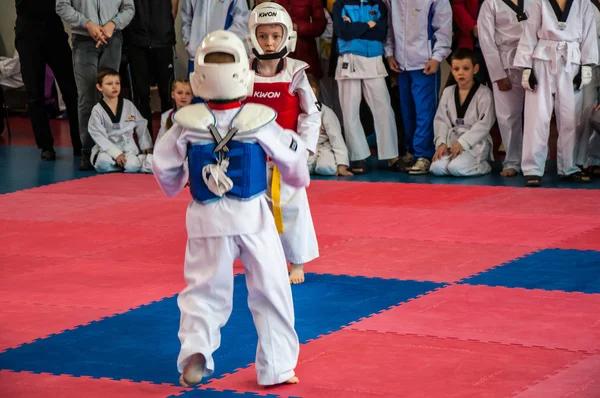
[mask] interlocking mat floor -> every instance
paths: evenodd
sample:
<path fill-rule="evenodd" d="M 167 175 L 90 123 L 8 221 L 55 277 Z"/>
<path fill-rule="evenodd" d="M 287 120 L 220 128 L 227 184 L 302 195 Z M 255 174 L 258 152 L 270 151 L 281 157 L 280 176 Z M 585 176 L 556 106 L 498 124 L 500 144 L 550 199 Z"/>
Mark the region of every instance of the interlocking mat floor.
<path fill-rule="evenodd" d="M 240 264 L 233 265 L 235 284 L 234 312 L 222 332 L 222 344 L 216 355 L 216 373 L 194 389 L 179 388 L 175 363 L 179 346 L 177 335 L 179 316 L 175 295 L 183 288 L 182 268 L 186 238 L 184 218 L 190 194 L 184 193 L 174 199 L 164 198 L 152 175 L 118 175 L 89 177 L 0 195 L 0 397 L 236 397 L 254 395 L 305 397 L 600 397 L 600 193 L 596 190 L 545 189 L 451 185 L 314 181 L 308 191 L 322 257 L 307 265 L 307 282 L 292 287 L 296 312 L 296 326 L 302 345 L 297 371 L 301 384 L 265 389 L 257 386 L 253 363 L 257 338 L 246 302 L 247 293 Z"/>

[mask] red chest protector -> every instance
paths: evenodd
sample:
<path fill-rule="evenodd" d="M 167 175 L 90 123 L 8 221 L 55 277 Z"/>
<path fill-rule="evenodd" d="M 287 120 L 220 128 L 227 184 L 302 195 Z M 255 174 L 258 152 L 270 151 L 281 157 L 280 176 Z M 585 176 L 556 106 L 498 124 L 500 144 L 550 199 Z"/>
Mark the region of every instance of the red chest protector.
<path fill-rule="evenodd" d="M 253 94 L 247 98 L 244 102 L 249 103 L 255 103 L 269 106 L 277 112 L 277 123 L 284 128 L 297 132 L 298 117 L 302 113 L 299 98 L 296 94 L 291 92 L 292 82 L 297 74 L 309 66 L 303 62 L 287 58 L 283 59 L 283 69 L 277 74 L 271 77 L 267 77 L 256 74 L 254 83 Z M 256 61 L 251 59 L 251 64 Z"/>

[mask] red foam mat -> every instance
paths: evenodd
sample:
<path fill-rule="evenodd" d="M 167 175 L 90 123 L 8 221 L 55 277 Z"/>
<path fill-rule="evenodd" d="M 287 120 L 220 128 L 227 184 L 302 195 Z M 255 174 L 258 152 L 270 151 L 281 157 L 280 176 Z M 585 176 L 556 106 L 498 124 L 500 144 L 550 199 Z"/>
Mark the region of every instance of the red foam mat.
<path fill-rule="evenodd" d="M 478 397 L 486 396 L 503 397 L 521 389 L 577 360 L 584 358 L 585 354 L 539 348 L 531 348 L 476 342 L 370 332 L 342 331 L 325 336 L 302 346 L 297 373 L 300 379 L 300 384 L 267 389 L 257 387 L 254 367 L 244 369 L 208 384 L 208 386 L 220 390 L 230 390 L 278 394 L 283 396 L 328 397 Z"/>
<path fill-rule="evenodd" d="M 547 247 L 579 234 L 600 226 L 600 218 L 595 218 L 555 215 L 510 215 L 485 212 L 455 211 L 453 210 L 436 214 L 428 219 L 423 219 L 419 226 L 419 233 L 411 233 L 410 238 L 420 240 L 484 243 L 503 245 L 519 245 L 542 248 Z"/>
<path fill-rule="evenodd" d="M 600 227 L 596 227 L 596 228 L 586 231 L 581 234 L 568 238 L 563 241 L 553 245 L 553 247 L 564 249 L 592 250 L 600 251 Z M 599 212 L 595 214 L 600 214 Z"/>
<path fill-rule="evenodd" d="M 182 263 L 170 265 L 123 261 L 83 259 L 66 259 L 61 263 L 51 268 L 26 274 L 8 277 L 0 279 L 0 291 L 3 291 L 2 300 L 13 302 L 40 303 L 64 306 L 68 305 L 111 309 L 115 311 L 123 311 L 148 302 L 176 294 L 184 288 Z"/>
<path fill-rule="evenodd" d="M 58 257 L 79 258 L 92 255 L 105 250 L 110 247 L 125 246 L 142 242 L 148 242 L 167 238 L 177 233 L 178 229 L 174 230 L 154 228 L 148 226 L 134 225 L 125 226 L 121 225 L 80 223 L 19 221 L 13 221 L 5 223 L 3 243 L 0 247 L 0 254 L 24 254 L 48 257 Z"/>
<path fill-rule="evenodd" d="M 496 194 L 503 188 L 483 186 L 428 185 L 424 184 L 340 182 L 322 181 L 313 181 L 308 191 L 310 203 L 328 204 L 332 205 L 337 204 L 371 207 L 386 206 L 410 208 L 427 208 L 446 209 L 454 207 Z"/>
<path fill-rule="evenodd" d="M 353 330 L 372 330 L 383 332 L 403 333 L 496 342 L 595 352 L 600 351 L 600 295 L 494 287 L 463 285 L 452 285 L 429 294 L 349 326 Z"/>
<path fill-rule="evenodd" d="M 544 189 L 540 190 L 520 189 L 504 189 L 500 191 L 496 191 L 494 195 L 478 198 L 471 202 L 456 207 L 457 210 L 474 211 L 474 212 L 487 211 L 491 209 L 500 214 L 548 214 L 549 210 L 554 214 L 580 216 L 586 216 L 594 219 L 600 212 L 600 203 L 598 190 L 560 189 Z"/>
<path fill-rule="evenodd" d="M 66 329 L 70 329 L 116 313 L 113 309 L 82 308 L 10 302 L 0 302 L 0 351 L 18 346 L 36 339 L 45 337 L 51 334 L 58 333 Z M 4 390 L 4 385 L 0 381 L 0 392 Z"/>
<path fill-rule="evenodd" d="M 363 237 L 349 240 L 321 250 L 321 257 L 309 264 L 308 268 L 311 272 L 389 278 L 450 282 L 458 280 L 483 271 L 531 252 L 531 247 L 468 243 L 442 242 L 436 243 L 406 239 L 400 242 L 396 239 Z"/>
<path fill-rule="evenodd" d="M 127 202 L 124 198 L 114 197 L 97 197 L 86 195 L 77 195 L 75 190 L 70 194 L 50 194 L 41 195 L 37 192 L 29 190 L 14 193 L 2 196 L 0 210 L 0 220 L 57 221 L 66 218 L 85 222 L 90 215 L 93 215 L 96 209 L 108 206 L 113 206 L 117 208 L 126 204 Z"/>
<path fill-rule="evenodd" d="M 162 398 L 172 395 L 178 395 L 182 394 L 182 388 L 166 385 L 157 385 L 149 383 L 138 383 L 124 380 L 118 381 L 106 379 L 96 379 L 85 377 L 56 376 L 47 374 L 35 374 L 24 372 L 16 373 L 4 370 L 0 372 L 1 397 L 20 398 L 45 397 L 76 398 Z"/>
<path fill-rule="evenodd" d="M 525 391 L 515 396 L 519 398 L 562 397 L 595 398 L 600 397 L 600 354 L 583 359 L 569 367 L 549 376 L 535 385 L 528 387 Z"/>

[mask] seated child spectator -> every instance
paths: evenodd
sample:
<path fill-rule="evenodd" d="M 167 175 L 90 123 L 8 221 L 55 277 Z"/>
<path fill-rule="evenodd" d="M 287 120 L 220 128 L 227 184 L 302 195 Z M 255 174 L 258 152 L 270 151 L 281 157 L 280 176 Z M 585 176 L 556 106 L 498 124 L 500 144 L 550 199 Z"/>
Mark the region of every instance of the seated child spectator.
<path fill-rule="evenodd" d="M 172 127 L 173 123 L 172 116 L 178 110 L 190 104 L 194 98 L 190 83 L 188 79 L 176 79 L 173 83 L 171 89 L 171 97 L 174 103 L 174 108 L 163 113 L 161 117 L 161 122 L 156 141 L 162 138 L 167 131 Z"/>
<path fill-rule="evenodd" d="M 474 52 L 463 48 L 456 51 L 452 57 L 451 72 L 457 83 L 444 90 L 434 121 L 434 142 L 436 149 L 431 166 L 430 172 L 438 176 L 452 175 L 457 176 L 473 176 L 487 174 L 492 170 L 488 161 L 491 157 L 492 141 L 490 131 L 495 121 L 495 114 L 492 93 L 490 89 L 476 81 L 474 77 L 478 70 L 478 66 Z"/>
<path fill-rule="evenodd" d="M 120 90 L 120 77 L 117 71 L 110 69 L 103 69 L 98 73 L 96 86 L 103 96 L 99 103 L 92 109 L 88 127 L 89 132 L 95 143 L 92 149 L 91 162 L 94 168 L 100 173 L 122 171 L 134 173 L 138 172 L 151 173 L 152 157 L 152 142 L 150 134 L 147 128 L 147 122 L 141 115 L 133 103 L 126 99 L 119 98 Z M 141 154 L 133 136 L 134 132 L 137 136 L 143 153 Z"/>
<path fill-rule="evenodd" d="M 320 102 L 320 90 L 319 81 L 312 75 L 308 75 L 309 82 L 320 104 L 321 116 L 322 122 L 316 152 L 310 155 L 308 161 L 309 169 L 311 173 L 325 175 L 351 176 L 354 174 L 348 170 L 349 163 L 348 152 L 343 138 L 340 124 L 338 119 L 333 110 Z"/>

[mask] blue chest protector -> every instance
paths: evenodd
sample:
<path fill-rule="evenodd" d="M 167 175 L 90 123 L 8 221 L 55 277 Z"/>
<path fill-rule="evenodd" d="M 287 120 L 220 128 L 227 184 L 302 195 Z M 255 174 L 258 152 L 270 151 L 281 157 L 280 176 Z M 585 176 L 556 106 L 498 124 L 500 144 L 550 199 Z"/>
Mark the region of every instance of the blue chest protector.
<path fill-rule="evenodd" d="M 229 159 L 229 165 L 226 174 L 233 182 L 233 187 L 225 196 L 243 200 L 251 199 L 267 190 L 267 181 L 266 154 L 260 145 L 256 143 L 230 141 L 226 146 L 230 148 L 226 155 Z M 214 153 L 217 143 L 189 145 L 188 150 L 188 158 L 191 194 L 196 201 L 203 203 L 221 199 L 209 190 L 203 178 L 203 168 L 209 164 L 216 164 L 219 159 L 219 153 Z"/>
<path fill-rule="evenodd" d="M 276 113 L 270 108 L 260 105 L 252 104 L 244 105 L 230 123 L 230 132 L 223 138 L 215 128 L 217 121 L 211 110 L 204 104 L 197 104 L 183 108 L 175 114 L 175 121 L 185 127 L 199 132 L 208 137 L 209 131 L 214 141 L 189 145 L 187 151 L 191 194 L 196 201 L 203 203 L 215 201 L 221 198 L 210 190 L 205 181 L 203 173 L 206 166 L 219 164 L 223 158 L 229 161 L 225 175 L 232 181 L 232 188 L 223 195 L 240 200 L 249 200 L 265 192 L 267 188 L 267 156 L 260 144 L 252 141 L 239 141 L 233 140 L 234 136 L 254 131 L 268 124 L 276 118 Z M 206 177 L 208 179 L 210 170 Z"/>

